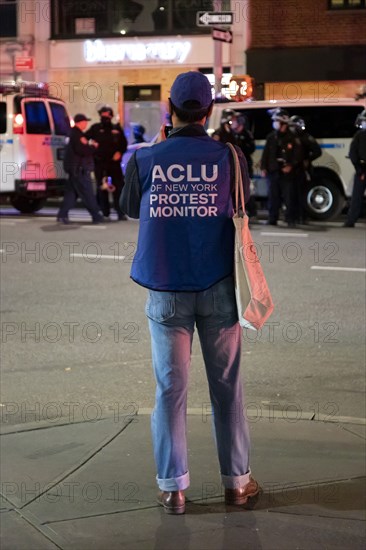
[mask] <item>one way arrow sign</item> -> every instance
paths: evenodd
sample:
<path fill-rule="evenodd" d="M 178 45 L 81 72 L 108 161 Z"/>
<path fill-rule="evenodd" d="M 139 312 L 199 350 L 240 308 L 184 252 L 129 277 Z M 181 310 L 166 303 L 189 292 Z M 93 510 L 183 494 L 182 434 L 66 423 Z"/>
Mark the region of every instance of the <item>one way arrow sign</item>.
<path fill-rule="evenodd" d="M 232 43 L 233 41 L 233 35 L 231 31 L 227 30 L 227 31 L 220 29 L 213 28 L 212 31 L 212 39 L 228 43 Z"/>
<path fill-rule="evenodd" d="M 233 12 L 197 12 L 197 26 L 207 26 L 228 25 L 233 25 Z"/>

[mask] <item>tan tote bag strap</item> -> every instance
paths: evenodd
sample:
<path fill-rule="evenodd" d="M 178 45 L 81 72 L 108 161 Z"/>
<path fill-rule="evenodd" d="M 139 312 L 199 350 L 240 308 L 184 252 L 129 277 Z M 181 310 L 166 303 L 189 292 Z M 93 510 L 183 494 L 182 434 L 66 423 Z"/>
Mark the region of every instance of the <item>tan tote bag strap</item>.
<path fill-rule="evenodd" d="M 246 215 L 245 206 L 245 200 L 243 187 L 242 176 L 238 155 L 235 148 L 231 143 L 227 143 L 232 153 L 233 158 L 234 162 L 235 176 L 235 212 L 238 216 L 239 212 L 239 205 L 241 202 L 242 211 Z M 240 203 L 239 202 L 239 193 L 240 195 Z"/>

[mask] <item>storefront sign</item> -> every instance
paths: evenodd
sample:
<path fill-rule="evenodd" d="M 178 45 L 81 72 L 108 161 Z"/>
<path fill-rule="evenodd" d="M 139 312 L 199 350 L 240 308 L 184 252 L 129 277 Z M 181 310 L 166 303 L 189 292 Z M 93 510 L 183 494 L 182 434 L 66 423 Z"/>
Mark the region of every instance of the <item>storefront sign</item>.
<path fill-rule="evenodd" d="M 34 69 L 34 57 L 30 56 L 16 56 L 15 59 L 15 70 L 19 72 L 24 71 L 33 71 Z"/>
<path fill-rule="evenodd" d="M 167 36 L 157 38 L 151 37 L 142 39 L 137 37 L 131 38 L 125 37 L 96 39 L 70 40 L 60 40 L 50 41 L 50 69 L 64 69 L 68 70 L 83 68 L 92 69 L 109 68 L 130 68 L 134 69 L 145 68 L 181 67 L 195 70 L 199 67 L 212 67 L 214 63 L 214 49 L 212 45 L 212 38 L 210 34 L 185 37 Z M 223 66 L 230 66 L 230 44 L 222 43 Z"/>
<path fill-rule="evenodd" d="M 101 40 L 94 41 L 88 40 L 84 42 L 84 58 L 86 62 L 91 63 L 132 62 L 150 63 L 161 62 L 183 63 L 186 59 L 191 49 L 191 43 L 188 41 L 170 41 L 148 42 L 139 41 L 133 42 L 122 41 L 114 43 L 110 42 L 106 43 Z"/>

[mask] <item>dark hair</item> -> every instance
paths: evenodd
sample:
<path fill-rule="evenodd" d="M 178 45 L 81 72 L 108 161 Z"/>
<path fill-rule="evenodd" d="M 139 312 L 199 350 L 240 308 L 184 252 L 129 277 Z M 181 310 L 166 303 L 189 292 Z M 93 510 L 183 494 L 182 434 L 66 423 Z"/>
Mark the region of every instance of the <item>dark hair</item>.
<path fill-rule="evenodd" d="M 172 111 L 176 114 L 177 118 L 183 122 L 192 123 L 196 122 L 201 120 L 208 115 L 211 105 L 207 108 L 197 110 L 197 107 L 199 107 L 199 103 L 194 100 L 185 101 L 184 106 L 187 110 L 183 110 L 178 108 L 174 105 L 170 99 L 169 100 Z"/>

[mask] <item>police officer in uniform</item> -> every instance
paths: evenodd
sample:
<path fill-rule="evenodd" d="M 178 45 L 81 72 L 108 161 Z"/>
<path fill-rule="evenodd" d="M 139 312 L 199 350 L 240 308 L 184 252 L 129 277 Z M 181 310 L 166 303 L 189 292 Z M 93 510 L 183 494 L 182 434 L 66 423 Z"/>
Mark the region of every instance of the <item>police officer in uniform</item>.
<path fill-rule="evenodd" d="M 243 401 L 240 371 L 241 330 L 238 321 L 233 277 L 234 251 L 233 201 L 234 165 L 231 152 L 225 144 L 211 139 L 205 132 L 204 125 L 213 105 L 211 87 L 205 75 L 192 71 L 178 75 L 171 88 L 170 106 L 173 128 L 167 139 L 149 148 L 140 148 L 132 156 L 126 168 L 126 183 L 121 196 L 121 207 L 129 216 L 140 219 L 138 243 L 131 270 L 132 279 L 149 290 L 145 309 L 151 335 L 153 367 L 157 385 L 155 406 L 152 416 L 152 435 L 160 494 L 157 499 L 167 513 L 180 514 L 185 512 L 184 490 L 189 486 L 186 433 L 186 413 L 188 377 L 194 328 L 197 327 L 205 363 L 214 415 L 217 447 L 226 502 L 237 505 L 245 503 L 260 492 L 258 484 L 251 476 L 249 461 L 249 441 L 247 420 L 243 414 Z M 246 196 L 248 197 L 249 180 L 245 158 L 238 148 Z"/>
<path fill-rule="evenodd" d="M 220 127 L 216 129 L 212 135 L 212 137 L 215 141 L 219 141 L 223 143 L 228 143 L 235 144 L 235 138 L 234 134 L 232 130 L 232 122 L 235 116 L 235 112 L 231 109 L 224 109 L 221 118 L 220 123 Z"/>
<path fill-rule="evenodd" d="M 144 137 L 145 129 L 144 125 L 138 124 L 132 124 L 132 128 L 133 134 L 134 139 L 133 144 L 143 143 L 146 141 Z"/>
<path fill-rule="evenodd" d="M 94 164 L 93 157 L 98 146 L 95 142 L 90 146 L 84 132 L 90 119 L 83 114 L 77 114 L 74 118 L 74 126 L 71 130 L 69 140 L 65 150 L 64 167 L 65 171 L 69 174 L 69 179 L 65 187 L 65 191 L 63 201 L 57 216 L 57 221 L 65 224 L 69 224 L 68 211 L 75 206 L 78 195 L 79 196 L 92 217 L 94 225 L 103 221 L 103 217 L 99 209 L 93 190 L 93 186 L 91 178 L 91 172 L 94 168 Z"/>
<path fill-rule="evenodd" d="M 357 116 L 355 124 L 360 130 L 355 135 L 351 143 L 349 154 L 350 159 L 355 169 L 354 184 L 350 206 L 347 217 L 347 220 L 344 225 L 346 227 L 354 227 L 354 226 L 362 211 L 363 200 L 366 187 L 366 110 L 364 110 Z"/>
<path fill-rule="evenodd" d="M 232 120 L 231 127 L 235 139 L 235 143 L 242 151 L 246 159 L 248 167 L 249 176 L 252 178 L 253 176 L 253 163 L 251 155 L 254 153 L 256 147 L 254 138 L 251 132 L 247 128 L 247 117 L 239 112 L 235 112 L 235 115 Z"/>
<path fill-rule="evenodd" d="M 249 132 L 244 127 L 244 117 L 239 117 L 240 114 L 231 109 L 224 109 L 222 115 L 219 128 L 212 134 L 212 138 L 223 143 L 230 143 L 233 145 L 237 145 L 242 151 L 247 161 L 248 172 L 251 179 L 253 172 L 251 154 L 255 149 L 254 140 Z M 257 215 L 254 197 L 250 197 L 248 201 L 246 197 L 246 208 L 248 216 L 252 218 Z"/>
<path fill-rule="evenodd" d="M 127 141 L 122 127 L 118 124 L 112 124 L 113 112 L 111 107 L 107 106 L 103 106 L 98 112 L 101 118 L 100 123 L 93 124 L 86 134 L 88 139 L 93 139 L 99 146 L 95 158 L 95 174 L 97 182 L 97 200 L 101 207 L 104 216 L 108 218 L 110 214 L 109 194 L 104 183 L 106 177 L 111 177 L 114 189 L 113 196 L 114 207 L 117 213 L 119 220 L 125 220 L 126 218 L 119 205 L 119 199 L 124 184 L 124 180 L 121 165 L 122 157 L 127 148 Z"/>
<path fill-rule="evenodd" d="M 251 156 L 254 152 L 256 147 L 254 138 L 247 126 L 248 124 L 247 117 L 239 112 L 235 112 L 235 115 L 232 120 L 231 127 L 234 137 L 234 144 L 238 146 L 242 151 L 246 159 L 248 168 L 249 177 L 253 179 L 253 161 Z M 251 194 L 246 209 L 251 221 L 257 216 L 257 209 L 254 194 Z M 254 184 L 251 182 L 251 192 L 253 187 L 253 193 L 254 191 Z"/>
<path fill-rule="evenodd" d="M 288 128 L 289 120 L 289 114 L 285 109 L 279 108 L 269 110 L 269 114 L 271 115 L 274 129 L 267 137 L 265 146 L 261 160 L 261 167 L 263 174 L 267 177 L 268 191 L 268 195 L 269 225 L 277 225 L 282 198 L 286 206 L 286 221 L 290 227 L 295 227 L 295 223 L 298 216 L 299 201 L 298 180 L 298 172 L 303 161 L 303 156 L 301 143 L 299 138 L 295 136 Z"/>
<path fill-rule="evenodd" d="M 323 154 L 320 146 L 314 137 L 308 132 L 307 133 L 304 120 L 299 115 L 293 115 L 289 121 L 289 129 L 300 139 L 303 150 L 303 162 L 298 171 L 299 181 L 298 179 L 299 201 L 299 219 L 301 223 L 306 223 L 306 213 L 305 209 L 306 197 L 307 183 L 311 181 L 313 174 L 313 169 L 312 162 Z"/>

